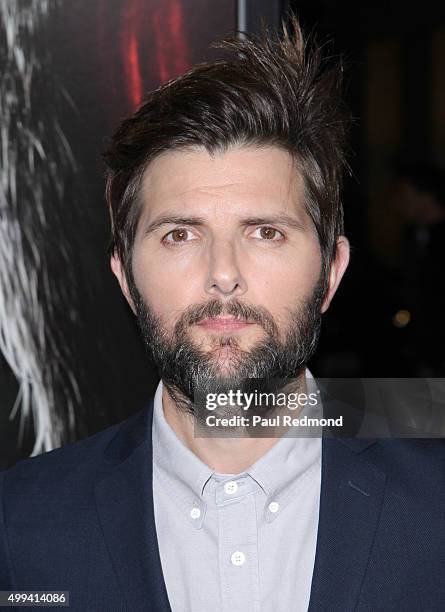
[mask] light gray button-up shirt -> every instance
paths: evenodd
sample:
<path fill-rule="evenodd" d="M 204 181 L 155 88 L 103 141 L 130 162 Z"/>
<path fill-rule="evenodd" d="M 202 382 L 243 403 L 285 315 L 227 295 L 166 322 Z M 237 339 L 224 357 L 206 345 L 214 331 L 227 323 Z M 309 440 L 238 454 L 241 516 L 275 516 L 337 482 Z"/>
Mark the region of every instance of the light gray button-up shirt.
<path fill-rule="evenodd" d="M 217 474 L 181 442 L 165 419 L 162 403 L 162 380 L 155 393 L 153 423 L 153 484 L 155 519 L 163 573 L 172 612 L 307 612 L 309 601 L 317 538 L 321 475 L 321 441 L 319 437 L 311 438 L 283 437 L 246 471 L 235 475 Z"/>

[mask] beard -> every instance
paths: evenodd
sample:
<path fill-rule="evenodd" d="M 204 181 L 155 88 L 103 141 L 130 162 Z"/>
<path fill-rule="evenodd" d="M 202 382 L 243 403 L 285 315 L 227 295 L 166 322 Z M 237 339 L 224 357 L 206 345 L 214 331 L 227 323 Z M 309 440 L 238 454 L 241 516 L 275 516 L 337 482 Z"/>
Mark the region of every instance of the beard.
<path fill-rule="evenodd" d="M 193 416 L 198 421 L 202 421 L 207 412 L 196 398 L 202 398 L 208 393 L 226 393 L 234 388 L 248 394 L 260 388 L 261 392 L 274 392 L 285 387 L 288 381 L 299 377 L 316 348 L 321 326 L 321 309 L 326 287 L 321 276 L 311 295 L 293 309 L 289 309 L 290 317 L 282 340 L 276 323 L 266 308 L 250 306 L 236 299 L 226 303 L 215 299 L 200 305 L 192 305 L 183 312 L 169 334 L 160 320 L 147 305 L 130 275 L 129 288 L 136 312 L 137 321 L 146 349 L 177 408 L 182 412 Z M 191 340 L 187 333 L 190 326 L 219 315 L 231 315 L 242 321 L 258 323 L 263 329 L 266 337 L 256 342 L 249 350 L 241 349 L 238 335 L 218 334 L 213 337 L 210 351 L 204 351 Z M 225 409 L 218 416 L 231 416 L 239 411 Z M 267 416 L 268 409 L 262 408 L 262 416 Z"/>

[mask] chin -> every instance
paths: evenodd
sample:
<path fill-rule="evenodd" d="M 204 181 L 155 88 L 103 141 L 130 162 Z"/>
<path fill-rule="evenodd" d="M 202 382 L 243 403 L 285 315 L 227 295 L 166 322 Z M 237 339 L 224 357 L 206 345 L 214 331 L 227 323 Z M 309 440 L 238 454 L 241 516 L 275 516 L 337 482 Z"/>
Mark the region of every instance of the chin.
<path fill-rule="evenodd" d="M 236 375 L 238 369 L 238 362 L 233 364 L 232 359 L 234 354 L 240 352 L 235 349 L 228 347 L 223 348 L 219 349 L 212 353 L 213 358 L 212 360 L 215 366 L 215 369 L 219 372 L 224 372 L 224 376 L 227 376 L 226 372 L 229 372 L 229 375 Z"/>

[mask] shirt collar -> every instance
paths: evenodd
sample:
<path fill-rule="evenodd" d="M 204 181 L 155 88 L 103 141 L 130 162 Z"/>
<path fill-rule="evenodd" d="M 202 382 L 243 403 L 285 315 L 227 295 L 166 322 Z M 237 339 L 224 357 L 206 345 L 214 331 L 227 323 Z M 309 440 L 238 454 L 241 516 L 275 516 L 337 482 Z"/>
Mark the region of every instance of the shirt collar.
<path fill-rule="evenodd" d="M 204 518 L 206 506 L 202 498 L 203 490 L 207 482 L 211 477 L 214 471 L 197 457 L 177 436 L 165 418 L 162 400 L 163 386 L 162 379 L 158 385 L 154 398 L 152 435 L 153 441 L 153 467 L 162 483 L 175 503 L 179 506 L 180 510 L 189 513 L 192 522 L 195 526 L 200 527 Z"/>
<path fill-rule="evenodd" d="M 206 504 L 203 497 L 204 488 L 215 472 L 195 455 L 177 436 L 165 418 L 162 401 L 163 384 L 161 379 L 158 385 L 154 398 L 153 429 L 153 458 L 154 470 L 171 497 L 181 511 L 188 513 L 192 524 L 198 529 L 202 526 L 206 511 Z M 291 436 L 293 431 L 289 430 L 259 459 L 249 468 L 237 475 L 227 475 L 227 480 L 235 480 L 239 476 L 247 474 L 256 481 L 263 490 L 267 498 L 265 509 L 265 518 L 270 522 L 276 517 L 276 513 L 268 510 L 271 503 L 278 504 L 282 508 L 288 499 L 321 462 L 321 437 L 304 438 Z M 308 386 L 316 385 L 312 375 L 306 368 L 306 377 Z M 300 412 L 303 416 L 307 408 Z"/>
<path fill-rule="evenodd" d="M 286 490 L 291 492 L 289 488 L 293 483 L 297 483 L 304 478 L 321 459 L 321 437 L 296 437 L 294 428 L 290 428 L 271 448 L 250 467 L 247 471 L 260 485 L 268 497 L 276 501 L 285 497 Z M 307 367 L 305 374 L 309 391 L 316 388 L 315 380 Z M 306 405 L 299 414 L 299 418 L 309 413 L 312 409 Z M 317 414 L 321 409 L 321 400 L 317 404 Z"/>

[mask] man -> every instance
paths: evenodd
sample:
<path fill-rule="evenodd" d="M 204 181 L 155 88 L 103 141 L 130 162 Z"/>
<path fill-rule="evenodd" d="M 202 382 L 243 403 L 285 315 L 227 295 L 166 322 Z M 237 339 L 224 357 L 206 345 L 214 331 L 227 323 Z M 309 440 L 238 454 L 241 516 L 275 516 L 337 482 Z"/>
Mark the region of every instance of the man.
<path fill-rule="evenodd" d="M 107 195 L 112 221 L 111 266 L 134 313 L 161 378 L 154 400 L 147 408 L 125 422 L 78 443 L 26 461 L 1 475 L 0 586 L 3 590 L 68 590 L 73 610 L 188 611 L 310 611 L 444 610 L 444 450 L 440 442 L 280 436 L 196 436 L 195 427 L 203 422 L 195 401 L 195 391 L 212 389 L 248 388 L 250 380 L 293 380 L 302 394 L 314 384 L 305 366 L 316 345 L 321 315 L 327 310 L 348 264 L 349 246 L 343 233 L 340 187 L 344 125 L 339 96 L 340 67 L 324 68 L 318 51 L 305 43 L 295 20 L 292 35 L 285 33 L 281 43 L 270 38 L 226 42 L 232 58 L 198 67 L 152 93 L 136 113 L 120 125 L 107 150 Z"/>

